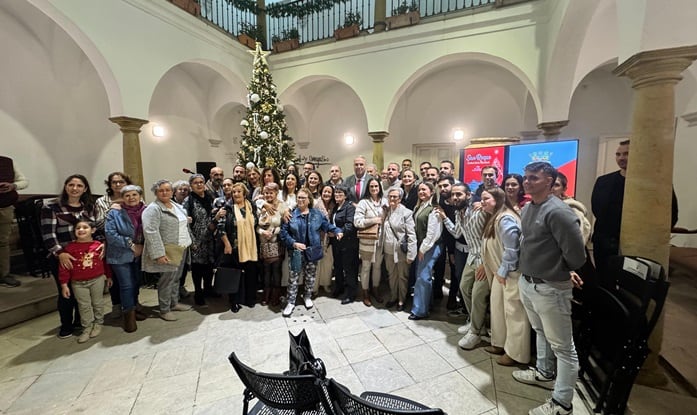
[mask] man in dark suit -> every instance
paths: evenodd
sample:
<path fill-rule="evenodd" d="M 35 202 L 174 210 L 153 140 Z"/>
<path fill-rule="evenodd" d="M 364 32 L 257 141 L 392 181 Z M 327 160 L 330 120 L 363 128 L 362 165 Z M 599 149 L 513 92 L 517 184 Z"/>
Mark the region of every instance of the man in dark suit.
<path fill-rule="evenodd" d="M 366 184 L 368 177 L 366 173 L 366 158 L 363 156 L 359 156 L 354 159 L 354 174 L 350 176 L 342 184 L 348 188 L 348 193 L 347 197 L 349 201 L 355 204 L 363 197 L 367 189 Z"/>
<path fill-rule="evenodd" d="M 596 220 L 592 238 L 593 244 L 593 253 L 595 266 L 599 273 L 605 272 L 608 257 L 619 254 L 619 245 L 626 172 L 628 161 L 630 139 L 620 142 L 615 155 L 616 162 L 620 170 L 598 177 L 596 181 L 592 192 L 591 207 Z M 673 191 L 672 198 L 672 212 L 671 227 L 675 226 L 678 216 L 678 208 L 676 195 Z"/>

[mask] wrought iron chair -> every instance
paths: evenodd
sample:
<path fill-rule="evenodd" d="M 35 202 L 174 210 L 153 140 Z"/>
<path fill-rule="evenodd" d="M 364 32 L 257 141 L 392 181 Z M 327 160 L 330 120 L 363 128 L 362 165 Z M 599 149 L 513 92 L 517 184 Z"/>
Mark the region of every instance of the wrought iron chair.
<path fill-rule="evenodd" d="M 343 415 L 444 415 L 443 410 L 436 408 L 430 408 L 426 406 L 408 399 L 393 395 L 376 392 L 365 392 L 359 397 L 353 394 L 344 386 L 340 384 L 333 379 L 330 379 L 327 385 L 329 396 L 335 408 Z"/>
<path fill-rule="evenodd" d="M 334 414 L 325 394 L 322 380 L 312 375 L 293 375 L 271 374 L 258 372 L 242 363 L 233 352 L 229 357 L 229 361 L 245 386 L 243 415 L 251 414 L 296 415 L 311 415 Z M 250 401 L 255 398 L 259 399 L 252 409 L 248 411 Z"/>

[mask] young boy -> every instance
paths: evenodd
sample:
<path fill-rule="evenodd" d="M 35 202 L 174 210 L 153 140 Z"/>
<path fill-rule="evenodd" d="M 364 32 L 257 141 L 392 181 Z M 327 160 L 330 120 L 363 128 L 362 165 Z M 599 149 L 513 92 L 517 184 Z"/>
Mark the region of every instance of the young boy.
<path fill-rule="evenodd" d="M 104 320 L 103 309 L 103 297 L 105 280 L 108 287 L 111 287 L 112 281 L 105 276 L 104 260 L 100 257 L 104 248 L 101 242 L 93 240 L 92 236 L 96 230 L 95 225 L 87 221 L 80 221 L 74 226 L 76 240 L 67 245 L 64 252 L 71 254 L 72 267 L 68 269 L 61 267 L 59 273 L 62 294 L 64 298 L 69 298 L 70 292 L 67 283 L 71 282 L 78 305 L 81 317 L 81 323 L 84 328 L 83 332 L 78 338 L 77 343 L 84 343 L 100 334 Z"/>

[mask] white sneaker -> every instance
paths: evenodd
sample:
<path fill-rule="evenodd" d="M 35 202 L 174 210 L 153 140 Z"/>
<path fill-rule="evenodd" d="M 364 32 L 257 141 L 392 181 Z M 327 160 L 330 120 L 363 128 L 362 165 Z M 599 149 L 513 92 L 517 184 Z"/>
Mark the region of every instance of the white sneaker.
<path fill-rule="evenodd" d="M 549 399 L 546 403 L 530 410 L 528 414 L 531 415 L 572 415 L 574 408 L 566 409 L 555 401 L 553 399 Z"/>
<path fill-rule="evenodd" d="M 286 306 L 282 312 L 282 316 L 285 317 L 290 317 L 294 309 L 294 305 L 289 303 Z"/>
<path fill-rule="evenodd" d="M 554 390 L 555 378 L 548 378 L 541 374 L 535 367 L 530 367 L 525 370 L 517 370 L 512 373 L 513 378 L 517 381 L 522 383 L 540 387 L 546 389 L 550 390 Z M 543 412 L 539 412 L 542 414 Z"/>
<path fill-rule="evenodd" d="M 481 337 L 477 335 L 470 332 L 465 335 L 458 343 L 459 347 L 465 350 L 471 350 L 475 348 L 481 341 Z"/>
<path fill-rule="evenodd" d="M 309 309 L 313 308 L 313 302 L 310 297 L 306 297 L 304 300 L 305 308 L 309 310 Z"/>
<path fill-rule="evenodd" d="M 466 324 L 458 328 L 457 332 L 460 334 L 461 334 L 465 335 L 469 333 L 471 325 L 471 321 L 468 321 Z"/>

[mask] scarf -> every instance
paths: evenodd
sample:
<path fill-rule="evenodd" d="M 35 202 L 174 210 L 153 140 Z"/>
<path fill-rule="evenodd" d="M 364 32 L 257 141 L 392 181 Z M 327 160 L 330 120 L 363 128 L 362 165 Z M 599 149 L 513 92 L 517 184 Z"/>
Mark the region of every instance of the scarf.
<path fill-rule="evenodd" d="M 143 202 L 140 202 L 137 206 L 128 206 L 123 203 L 122 207 L 126 212 L 134 227 L 134 234 L 133 241 L 138 242 L 143 240 L 142 213 L 145 209 L 145 206 Z"/>
<path fill-rule="evenodd" d="M 241 211 L 237 204 L 234 204 L 234 212 L 236 221 L 238 246 L 238 252 L 239 262 L 241 263 L 258 260 L 254 218 L 250 201 L 244 200 L 246 216 L 243 216 Z"/>

